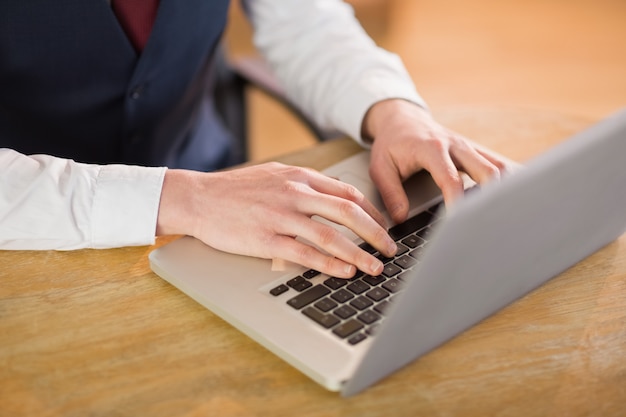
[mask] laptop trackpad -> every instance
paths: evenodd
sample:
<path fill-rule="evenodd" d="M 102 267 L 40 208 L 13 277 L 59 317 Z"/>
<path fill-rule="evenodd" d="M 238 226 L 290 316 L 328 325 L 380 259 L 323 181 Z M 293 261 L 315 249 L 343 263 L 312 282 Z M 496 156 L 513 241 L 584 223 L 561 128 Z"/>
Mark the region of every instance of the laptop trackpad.
<path fill-rule="evenodd" d="M 409 200 L 409 204 L 412 209 L 421 208 L 427 203 L 431 203 L 435 199 L 441 197 L 441 192 L 427 171 L 421 170 L 412 176 L 403 183 L 404 188 Z M 379 193 L 372 181 L 368 178 L 363 178 L 351 172 L 345 172 L 337 176 L 340 180 L 355 186 L 362 192 L 368 200 L 388 218 L 385 208 Z"/>

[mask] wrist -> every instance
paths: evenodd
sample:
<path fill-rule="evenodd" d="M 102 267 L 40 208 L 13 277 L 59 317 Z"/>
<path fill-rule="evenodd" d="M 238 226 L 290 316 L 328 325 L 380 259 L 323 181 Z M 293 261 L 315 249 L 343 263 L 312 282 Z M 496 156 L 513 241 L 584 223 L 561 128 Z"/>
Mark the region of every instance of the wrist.
<path fill-rule="evenodd" d="M 195 177 L 197 174 L 192 171 L 182 170 L 167 170 L 164 178 L 159 205 L 156 232 L 157 236 L 164 235 L 192 234 L 194 217 L 193 212 L 193 199 L 195 187 Z"/>
<path fill-rule="evenodd" d="M 410 112 L 414 113 L 416 110 L 425 116 L 430 117 L 430 113 L 425 109 L 417 104 L 403 99 L 387 99 L 378 102 L 371 106 L 364 116 L 361 133 L 363 139 L 367 142 L 372 143 L 379 134 L 382 129 L 388 127 L 391 120 L 398 116 Z"/>

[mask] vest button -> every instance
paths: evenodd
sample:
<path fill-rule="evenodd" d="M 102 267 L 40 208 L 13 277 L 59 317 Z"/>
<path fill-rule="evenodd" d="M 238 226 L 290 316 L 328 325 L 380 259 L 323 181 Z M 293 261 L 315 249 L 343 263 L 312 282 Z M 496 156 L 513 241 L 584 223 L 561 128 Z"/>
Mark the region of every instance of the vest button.
<path fill-rule="evenodd" d="M 129 95 L 131 99 L 136 100 L 137 100 L 141 97 L 145 86 L 142 84 L 140 84 L 136 86 L 131 90 Z"/>

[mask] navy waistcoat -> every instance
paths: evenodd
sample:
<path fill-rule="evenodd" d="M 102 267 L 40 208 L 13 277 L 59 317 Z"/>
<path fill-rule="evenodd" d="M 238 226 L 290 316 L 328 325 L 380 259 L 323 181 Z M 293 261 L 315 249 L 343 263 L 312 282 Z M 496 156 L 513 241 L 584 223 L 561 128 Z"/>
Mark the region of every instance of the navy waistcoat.
<path fill-rule="evenodd" d="M 215 119 L 209 93 L 212 58 L 225 27 L 229 0 L 161 0 L 156 20 L 148 42 L 140 57 L 134 50 L 106 0 L 1 0 L 0 5 L 0 146 L 14 149 L 27 154 L 44 153 L 91 163 L 124 163 L 205 169 L 219 168 L 223 164 L 231 145 L 226 135 L 216 133 Z"/>

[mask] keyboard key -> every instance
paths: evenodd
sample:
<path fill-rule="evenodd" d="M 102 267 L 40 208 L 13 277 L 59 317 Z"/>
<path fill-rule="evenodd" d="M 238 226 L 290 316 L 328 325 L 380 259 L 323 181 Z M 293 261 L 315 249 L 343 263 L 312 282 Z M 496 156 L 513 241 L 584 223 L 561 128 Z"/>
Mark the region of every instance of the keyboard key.
<path fill-rule="evenodd" d="M 363 328 L 364 326 L 362 323 L 354 319 L 348 321 L 339 325 L 333 329 L 333 333 L 342 338 L 345 338 L 355 333 Z"/>
<path fill-rule="evenodd" d="M 340 303 L 343 303 L 353 298 L 354 298 L 354 295 L 350 292 L 345 290 L 345 289 L 341 289 L 331 295 L 331 298 Z"/>
<path fill-rule="evenodd" d="M 382 300 L 390 295 L 386 290 L 376 287 L 378 288 L 374 288 L 365 294 L 367 295 L 367 296 L 374 301 L 378 301 Z"/>
<path fill-rule="evenodd" d="M 379 323 L 374 323 L 366 328 L 365 332 L 366 334 L 371 336 L 375 335 L 379 328 Z"/>
<path fill-rule="evenodd" d="M 416 231 L 428 225 L 433 218 L 433 214 L 426 211 L 410 218 L 404 222 L 394 226 L 389 229 L 389 235 L 395 240 L 399 240 Z"/>
<path fill-rule="evenodd" d="M 328 298 L 324 298 L 315 303 L 315 307 L 324 312 L 327 312 L 331 310 L 336 307 L 337 307 L 338 304 L 334 301 Z"/>
<path fill-rule="evenodd" d="M 385 315 L 387 310 L 391 304 L 387 301 L 383 301 L 375 306 L 374 309 L 374 310 L 383 315 Z"/>
<path fill-rule="evenodd" d="M 409 270 L 397 276 L 398 279 L 404 282 L 406 282 L 412 278 L 413 278 L 413 274 L 412 270 Z"/>
<path fill-rule="evenodd" d="M 388 278 L 392 277 L 396 275 L 401 272 L 402 272 L 402 269 L 394 263 L 385 264 L 382 274 Z"/>
<path fill-rule="evenodd" d="M 348 284 L 347 289 L 354 293 L 355 294 L 360 294 L 366 291 L 370 288 L 372 288 L 368 284 L 361 280 L 360 280 L 352 282 L 349 286 Z"/>
<path fill-rule="evenodd" d="M 369 307 L 373 305 L 373 301 L 367 297 L 361 296 L 351 301 L 349 304 L 359 310 L 364 310 Z"/>
<path fill-rule="evenodd" d="M 383 288 L 391 293 L 395 293 L 399 291 L 403 288 L 402 282 L 394 278 L 383 283 L 382 288 Z"/>
<path fill-rule="evenodd" d="M 308 307 L 301 311 L 306 316 L 310 318 L 322 326 L 326 328 L 330 328 L 334 326 L 340 322 L 340 320 L 330 314 L 325 314 L 316 309 L 312 307 Z"/>
<path fill-rule="evenodd" d="M 385 264 L 393 260 L 395 258 L 391 257 L 388 257 L 384 255 L 379 253 L 376 257 L 378 259 L 384 264 Z"/>
<path fill-rule="evenodd" d="M 377 321 L 381 318 L 381 316 L 375 312 L 370 310 L 367 310 L 356 317 L 365 324 L 371 324 Z"/>
<path fill-rule="evenodd" d="M 359 270 L 358 269 L 354 276 L 348 279 L 349 282 L 354 281 L 364 276 L 366 274 L 363 271 Z"/>
<path fill-rule="evenodd" d="M 421 229 L 416 232 L 416 235 L 426 240 L 428 239 L 428 235 L 431 231 L 431 229 L 430 227 L 426 227 Z"/>
<path fill-rule="evenodd" d="M 298 276 L 294 278 L 287 281 L 287 285 L 292 288 L 299 292 L 301 292 L 306 289 L 312 286 L 312 284 L 301 276 Z"/>
<path fill-rule="evenodd" d="M 410 248 L 414 248 L 423 244 L 425 242 L 422 238 L 415 235 L 409 235 L 409 236 L 402 240 L 401 242 L 405 245 Z"/>
<path fill-rule="evenodd" d="M 415 265 L 417 262 L 416 260 L 408 255 L 404 255 L 394 261 L 394 265 L 395 264 L 404 269 L 407 269 Z"/>
<path fill-rule="evenodd" d="M 347 319 L 355 314 L 356 314 L 357 311 L 351 307 L 347 305 L 343 305 L 332 312 L 336 315 L 336 316 L 342 319 Z"/>
<path fill-rule="evenodd" d="M 364 340 L 368 337 L 362 333 L 359 333 L 355 335 L 348 339 L 348 343 L 352 344 L 350 345 L 355 345 Z"/>
<path fill-rule="evenodd" d="M 377 251 L 373 246 L 366 242 L 364 242 L 359 245 L 359 246 L 361 249 L 371 254 L 373 254 L 377 252 Z"/>
<path fill-rule="evenodd" d="M 331 277 L 324 281 L 324 284 L 330 288 L 334 290 L 338 289 L 346 285 L 348 282 L 347 280 L 334 277 Z"/>
<path fill-rule="evenodd" d="M 302 274 L 303 277 L 307 279 L 311 279 L 320 274 L 320 272 L 316 270 L 312 269 L 310 269 Z"/>
<path fill-rule="evenodd" d="M 403 255 L 409 251 L 409 248 L 401 243 L 397 243 L 397 248 L 398 248 L 395 256 L 397 257 Z"/>
<path fill-rule="evenodd" d="M 331 292 L 328 288 L 320 284 L 318 284 L 302 293 L 297 295 L 286 302 L 291 306 L 296 309 L 300 309 L 304 307 L 313 302 L 318 300 Z"/>
<path fill-rule="evenodd" d="M 281 284 L 276 287 L 270 290 L 270 294 L 274 296 L 277 296 L 286 292 L 289 290 L 289 289 L 290 288 L 283 284 Z"/>
<path fill-rule="evenodd" d="M 395 297 L 389 297 L 382 302 L 375 305 L 373 309 L 378 312 L 384 315 L 388 312 L 389 307 L 394 303 Z"/>
<path fill-rule="evenodd" d="M 386 278 L 383 275 L 375 276 L 368 275 L 363 278 L 363 280 L 372 286 L 376 286 L 385 281 Z"/>
<path fill-rule="evenodd" d="M 418 247 L 409 252 L 409 255 L 415 259 L 419 259 L 424 249 L 424 246 L 419 246 L 421 247 Z"/>

